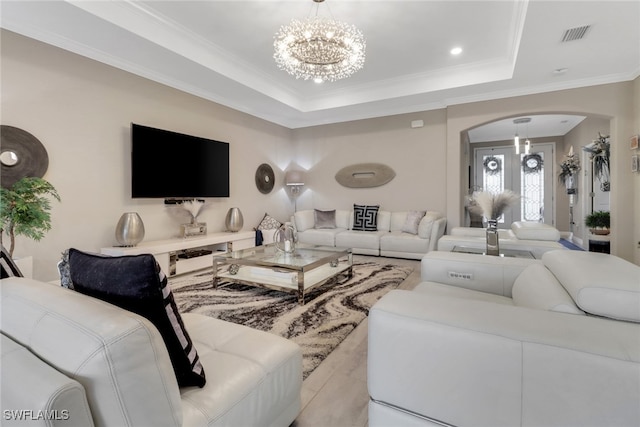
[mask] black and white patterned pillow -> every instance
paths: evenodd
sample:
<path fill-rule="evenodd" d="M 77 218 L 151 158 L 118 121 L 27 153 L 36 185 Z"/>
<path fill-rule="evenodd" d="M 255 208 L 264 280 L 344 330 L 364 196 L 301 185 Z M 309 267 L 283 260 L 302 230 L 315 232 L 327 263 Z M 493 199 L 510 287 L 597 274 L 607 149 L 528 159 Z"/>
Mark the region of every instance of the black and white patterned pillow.
<path fill-rule="evenodd" d="M 206 380 L 205 373 L 196 350 L 185 328 L 166 277 L 154 257 L 149 254 L 113 257 L 83 252 L 72 248 L 69 251 L 69 267 L 71 279 L 75 291 L 100 299 L 147 318 L 160 332 L 168 351 L 178 383 L 181 387 L 192 386 L 204 387 Z"/>
<path fill-rule="evenodd" d="M 0 266 L 0 278 L 4 279 L 10 277 L 24 277 L 4 246 L 1 247 Z"/>
<path fill-rule="evenodd" d="M 280 228 L 282 225 L 279 221 L 272 217 L 267 213 L 266 212 L 263 218 L 257 228 L 257 230 L 274 230 Z"/>
<path fill-rule="evenodd" d="M 354 213 L 353 230 L 360 231 L 377 231 L 377 216 L 379 208 L 379 205 L 368 206 L 364 205 L 360 205 L 354 204 Z"/>
<path fill-rule="evenodd" d="M 60 278 L 60 282 L 61 286 L 66 288 L 73 289 L 73 284 L 71 280 L 71 277 L 69 263 L 69 250 L 62 251 L 62 259 L 58 262 L 57 267 L 59 272 Z"/>

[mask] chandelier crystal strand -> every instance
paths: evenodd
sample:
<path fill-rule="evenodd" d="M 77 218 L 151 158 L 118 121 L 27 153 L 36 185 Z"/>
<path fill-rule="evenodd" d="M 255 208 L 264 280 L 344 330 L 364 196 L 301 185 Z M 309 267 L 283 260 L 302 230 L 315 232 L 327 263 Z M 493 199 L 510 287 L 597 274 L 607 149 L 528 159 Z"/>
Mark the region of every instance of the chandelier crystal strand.
<path fill-rule="evenodd" d="M 274 37 L 274 58 L 278 67 L 287 72 L 298 79 L 311 80 L 334 81 L 348 77 L 361 69 L 364 65 L 366 44 L 363 34 L 355 26 L 331 19 L 316 16 L 302 20 L 293 19 L 288 26 L 282 26 Z"/>

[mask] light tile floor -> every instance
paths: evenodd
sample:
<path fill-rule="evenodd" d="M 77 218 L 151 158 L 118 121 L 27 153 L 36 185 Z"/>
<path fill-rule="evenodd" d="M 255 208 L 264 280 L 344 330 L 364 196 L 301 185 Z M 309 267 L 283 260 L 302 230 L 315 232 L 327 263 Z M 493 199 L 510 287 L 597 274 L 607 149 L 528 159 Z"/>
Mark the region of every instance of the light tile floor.
<path fill-rule="evenodd" d="M 302 390 L 302 410 L 296 420 L 291 427 L 366 427 L 368 423 L 367 356 L 368 319 L 365 319 L 315 370 L 303 383 Z M 399 289 L 412 289 L 420 280 L 420 261 L 354 255 L 354 261 L 370 261 L 410 266 L 414 268 L 413 272 L 400 284 Z"/>

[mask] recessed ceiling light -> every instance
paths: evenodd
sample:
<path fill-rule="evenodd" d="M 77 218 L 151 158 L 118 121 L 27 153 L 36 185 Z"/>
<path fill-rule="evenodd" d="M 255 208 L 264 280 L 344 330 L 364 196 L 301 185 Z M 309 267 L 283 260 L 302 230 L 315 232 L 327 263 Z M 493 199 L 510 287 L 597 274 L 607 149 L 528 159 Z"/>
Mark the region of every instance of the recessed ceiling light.
<path fill-rule="evenodd" d="M 462 48 L 460 47 L 455 47 L 449 51 L 453 55 L 458 55 L 462 52 Z"/>
<path fill-rule="evenodd" d="M 317 84 L 323 83 L 324 80 L 320 77 L 317 77 L 312 80 Z"/>

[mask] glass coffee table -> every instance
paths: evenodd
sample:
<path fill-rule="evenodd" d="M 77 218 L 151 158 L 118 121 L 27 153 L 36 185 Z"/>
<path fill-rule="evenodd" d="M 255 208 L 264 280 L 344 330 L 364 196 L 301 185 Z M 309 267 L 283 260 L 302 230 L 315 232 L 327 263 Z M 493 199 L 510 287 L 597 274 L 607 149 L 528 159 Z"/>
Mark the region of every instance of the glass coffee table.
<path fill-rule="evenodd" d="M 226 281 L 292 293 L 297 295 L 299 304 L 304 304 L 307 292 L 343 274 L 351 279 L 353 261 L 351 249 L 297 244 L 294 253 L 286 253 L 278 250 L 274 244 L 269 244 L 252 248 L 215 255 L 213 259 L 213 284 L 215 288 L 221 281 Z"/>

